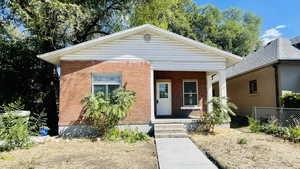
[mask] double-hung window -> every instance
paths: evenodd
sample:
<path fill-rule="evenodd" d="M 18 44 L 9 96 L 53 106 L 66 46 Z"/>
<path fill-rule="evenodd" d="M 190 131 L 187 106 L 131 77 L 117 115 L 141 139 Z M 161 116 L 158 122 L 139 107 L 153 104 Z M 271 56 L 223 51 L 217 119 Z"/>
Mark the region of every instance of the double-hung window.
<path fill-rule="evenodd" d="M 198 85 L 197 80 L 184 80 L 183 83 L 183 102 L 184 106 L 197 106 L 198 104 Z"/>
<path fill-rule="evenodd" d="M 112 92 L 120 87 L 121 87 L 121 75 L 118 73 L 92 73 L 92 93 L 95 94 L 98 92 L 102 92 L 107 96 L 111 94 L 112 94 Z"/>

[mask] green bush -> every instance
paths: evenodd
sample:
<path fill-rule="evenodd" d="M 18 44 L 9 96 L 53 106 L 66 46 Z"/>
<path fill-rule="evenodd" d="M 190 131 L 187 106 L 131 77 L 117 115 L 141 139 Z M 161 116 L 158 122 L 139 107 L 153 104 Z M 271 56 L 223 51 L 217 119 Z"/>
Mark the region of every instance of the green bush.
<path fill-rule="evenodd" d="M 1 108 L 2 109 L 7 113 L 0 115 L 0 141 L 4 141 L 4 146 L 3 144 L 0 148 L 1 151 L 8 151 L 18 147 L 22 148 L 27 147 L 31 144 L 29 138 L 30 134 L 30 130 L 28 124 L 28 117 L 19 117 L 18 114 L 20 109 L 21 111 L 24 107 L 21 103 L 20 99 L 12 103 L 10 103 L 6 105 L 2 105 Z"/>
<path fill-rule="evenodd" d="M 47 126 L 47 114 L 44 112 L 42 112 L 42 113 L 34 115 L 31 115 L 29 119 L 29 121 L 30 131 L 31 135 L 35 135 L 35 136 L 39 135 L 40 130 L 43 126 L 43 128 L 46 128 L 50 129 Z"/>
<path fill-rule="evenodd" d="M 260 124 L 260 122 L 251 117 L 248 117 L 249 123 L 249 127 L 250 131 L 256 133 L 256 132 L 260 132 L 261 131 L 261 127 L 262 127 Z"/>
<path fill-rule="evenodd" d="M 249 116 L 250 128 L 251 132 L 263 132 L 267 134 L 270 134 L 275 136 L 284 138 L 294 142 L 299 142 L 300 140 L 300 126 L 288 127 L 282 127 L 277 124 L 276 121 L 272 121 L 263 124 L 256 120 L 250 117 Z"/>
<path fill-rule="evenodd" d="M 289 132 L 290 130 L 290 138 L 293 140 L 291 141 L 298 142 L 300 141 L 300 126 L 298 126 L 294 128 L 290 128 Z"/>
<path fill-rule="evenodd" d="M 144 133 L 140 132 L 137 130 L 127 130 L 129 129 L 122 130 L 115 128 L 108 130 L 108 132 L 104 135 L 104 139 L 106 140 L 113 141 L 122 141 L 130 143 L 134 143 L 138 141 L 148 141 L 149 139 L 148 135 Z"/>
<path fill-rule="evenodd" d="M 233 103 L 229 102 L 227 98 L 221 97 L 213 97 L 211 101 L 208 102 L 211 104 L 212 104 L 213 110 L 212 112 L 206 113 L 203 115 L 203 119 L 200 121 L 201 125 L 205 131 L 212 132 L 214 132 L 214 129 L 216 125 L 221 125 L 230 120 L 230 115 L 235 115 L 235 114 L 232 109 L 236 109 L 237 108 Z"/>
<path fill-rule="evenodd" d="M 117 125 L 119 121 L 125 118 L 129 109 L 135 101 L 135 92 L 127 90 L 123 88 L 115 90 L 112 94 L 108 96 L 101 92 L 94 95 L 90 95 L 82 99 L 81 103 L 84 104 L 83 119 L 90 123 L 92 127 L 99 131 L 99 135 L 104 135 L 108 130 L 113 128 Z"/>
<path fill-rule="evenodd" d="M 24 109 L 24 104 L 23 106 L 22 99 L 20 98 L 15 101 L 7 104 L 5 104 L 1 105 L 0 108 L 1 109 L 5 111 L 3 112 L 12 112 L 19 111 Z"/>
<path fill-rule="evenodd" d="M 28 123 L 28 119 L 24 117 L 18 117 L 13 113 L 7 113 L 5 114 L 0 116 L 0 122 L 1 120 L 0 127 L 0 140 L 5 142 L 5 144 L 2 148 L 2 150 L 10 150 L 15 148 L 16 147 L 26 147 L 31 144 L 30 143 L 29 136 L 30 136 L 29 132 Z"/>
<path fill-rule="evenodd" d="M 283 107 L 288 108 L 300 108 L 300 94 L 298 93 L 293 93 L 289 94 L 285 94 L 285 95 L 280 97 L 281 103 Z"/>

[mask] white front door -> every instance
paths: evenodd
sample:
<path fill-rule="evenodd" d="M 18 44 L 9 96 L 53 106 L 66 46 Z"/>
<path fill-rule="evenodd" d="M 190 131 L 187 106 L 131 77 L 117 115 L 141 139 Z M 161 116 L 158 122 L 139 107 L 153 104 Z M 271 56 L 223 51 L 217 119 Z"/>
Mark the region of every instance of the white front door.
<path fill-rule="evenodd" d="M 171 94 L 171 82 L 157 82 L 156 85 L 156 93 L 157 113 L 158 116 L 166 116 L 171 115 L 171 99 L 172 101 Z"/>

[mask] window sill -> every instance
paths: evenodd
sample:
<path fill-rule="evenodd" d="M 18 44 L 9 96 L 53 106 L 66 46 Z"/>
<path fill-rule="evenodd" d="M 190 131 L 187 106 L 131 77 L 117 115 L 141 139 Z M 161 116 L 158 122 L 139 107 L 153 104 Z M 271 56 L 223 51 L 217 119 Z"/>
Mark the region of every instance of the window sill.
<path fill-rule="evenodd" d="M 200 110 L 203 109 L 199 106 L 183 106 L 182 105 L 181 110 Z"/>

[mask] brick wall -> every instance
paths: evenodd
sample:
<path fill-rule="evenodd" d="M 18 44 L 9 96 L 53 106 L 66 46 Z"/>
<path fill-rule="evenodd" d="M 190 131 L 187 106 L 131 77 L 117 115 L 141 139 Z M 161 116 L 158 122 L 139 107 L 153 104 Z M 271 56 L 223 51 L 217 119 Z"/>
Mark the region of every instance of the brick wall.
<path fill-rule="evenodd" d="M 207 94 L 206 83 L 206 72 L 190 72 L 184 71 L 186 72 L 180 71 L 155 71 L 154 75 L 156 80 L 159 79 L 167 79 L 171 80 L 172 90 L 172 112 L 174 116 L 184 116 L 189 114 L 196 115 L 203 114 L 201 113 L 206 112 L 207 108 L 206 99 Z M 195 111 L 187 110 L 181 110 L 181 106 L 183 106 L 183 80 L 195 80 L 197 79 L 198 81 L 198 93 L 199 105 L 204 109 Z"/>
<path fill-rule="evenodd" d="M 116 72 L 121 73 L 122 81 L 123 84 L 127 84 L 127 89 L 132 90 L 136 92 L 137 100 L 133 107 L 130 110 L 126 119 L 121 122 L 124 123 L 148 123 L 150 119 L 150 63 L 141 61 L 136 62 L 122 61 L 123 62 L 109 61 L 104 62 L 98 61 L 61 61 L 61 69 L 60 90 L 59 125 L 61 126 L 65 125 L 80 124 L 80 120 L 82 108 L 80 102 L 82 98 L 91 92 L 91 72 L 99 72 L 111 73 Z"/>

